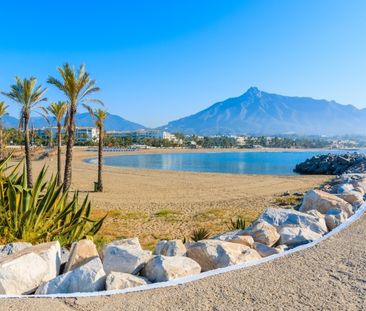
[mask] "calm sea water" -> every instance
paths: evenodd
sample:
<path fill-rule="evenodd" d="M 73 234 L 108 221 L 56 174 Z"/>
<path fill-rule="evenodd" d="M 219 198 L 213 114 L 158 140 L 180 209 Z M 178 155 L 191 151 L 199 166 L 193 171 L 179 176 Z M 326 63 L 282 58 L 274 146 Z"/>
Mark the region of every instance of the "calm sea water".
<path fill-rule="evenodd" d="M 109 166 L 138 168 L 168 170 L 184 171 L 203 172 L 212 172 L 242 174 L 260 174 L 283 175 L 295 175 L 293 168 L 299 163 L 314 155 L 332 153 L 345 153 L 345 151 L 325 151 L 272 152 L 237 152 L 183 153 L 161 154 L 126 155 L 105 157 L 104 163 Z M 90 159 L 93 163 L 96 159 Z"/>

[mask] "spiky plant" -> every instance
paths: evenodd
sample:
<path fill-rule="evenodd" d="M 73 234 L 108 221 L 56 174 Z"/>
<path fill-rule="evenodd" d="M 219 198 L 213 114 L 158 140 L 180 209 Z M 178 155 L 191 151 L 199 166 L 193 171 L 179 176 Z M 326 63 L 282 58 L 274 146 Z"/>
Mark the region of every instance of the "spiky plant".
<path fill-rule="evenodd" d="M 42 85 L 36 86 L 38 80 L 34 77 L 21 79 L 20 77 L 16 77 L 16 83 L 10 86 L 10 92 L 2 92 L 2 94 L 8 97 L 21 105 L 20 121 L 19 125 L 19 129 L 23 129 L 24 137 L 25 151 L 26 163 L 27 181 L 28 187 L 32 187 L 33 183 L 32 174 L 31 159 L 30 148 L 29 125 L 30 114 L 35 107 L 41 102 L 47 100 L 44 96 L 47 89 L 40 86 Z"/>
<path fill-rule="evenodd" d="M 247 228 L 247 225 L 246 220 L 239 216 L 235 219 L 231 219 L 230 222 L 229 226 L 228 224 L 229 229 L 234 230 L 243 230 Z"/>
<path fill-rule="evenodd" d="M 89 74 L 85 70 L 85 66 L 81 65 L 77 71 L 68 64 L 65 64 L 57 69 L 61 77 L 61 81 L 53 77 L 48 77 L 48 82 L 56 87 L 63 92 L 67 99 L 68 108 L 66 118 L 66 128 L 67 134 L 65 167 L 64 176 L 64 192 L 68 189 L 71 183 L 72 175 L 72 168 L 73 148 L 75 141 L 75 118 L 78 106 L 81 104 L 89 102 L 103 103 L 99 100 L 90 98 L 88 97 L 101 89 L 95 85 L 96 81 L 91 79 Z"/>
<path fill-rule="evenodd" d="M 7 164 L 10 158 L 9 157 L 4 160 L 0 161 L 0 236 L 6 242 L 19 241 L 27 241 L 32 243 L 36 243 L 59 240 L 62 245 L 67 245 L 73 242 L 96 234 L 101 227 L 106 216 L 97 220 L 90 219 L 91 209 L 91 205 L 87 195 L 80 205 L 77 191 L 70 199 L 68 191 L 62 192 L 62 185 L 58 186 L 56 178 L 46 179 L 46 168 L 43 168 L 36 179 L 32 188 L 27 187 L 27 175 L 23 164 L 23 172 L 21 169 L 21 163 L 9 172 L 9 168 Z"/>
<path fill-rule="evenodd" d="M 209 238 L 211 234 L 210 233 L 207 229 L 203 228 L 197 228 L 199 229 L 194 229 L 192 233 L 190 239 L 196 242 L 202 240 L 208 239 Z"/>
<path fill-rule="evenodd" d="M 4 153 L 3 136 L 3 116 L 7 115 L 8 114 L 7 111 L 8 106 L 6 105 L 4 101 L 0 101 L 0 159 L 1 161 L 4 157 Z"/>

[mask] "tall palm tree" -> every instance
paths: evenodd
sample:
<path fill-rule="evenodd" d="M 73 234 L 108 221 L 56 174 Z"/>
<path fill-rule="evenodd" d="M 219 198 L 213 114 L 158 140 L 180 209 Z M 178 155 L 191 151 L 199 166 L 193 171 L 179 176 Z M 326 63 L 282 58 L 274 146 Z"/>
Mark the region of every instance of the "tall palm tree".
<path fill-rule="evenodd" d="M 52 149 L 52 122 L 50 118 L 49 119 L 48 111 L 43 107 L 40 108 L 46 113 L 40 113 L 40 114 L 44 119 L 48 125 L 48 129 L 49 137 L 48 136 L 49 142 L 49 148 Z M 45 130 L 45 135 L 47 135 L 47 133 Z"/>
<path fill-rule="evenodd" d="M 107 111 L 100 109 L 96 109 L 94 112 L 89 106 L 85 105 L 84 106 L 95 120 L 96 127 L 98 128 L 98 172 L 97 187 L 97 191 L 102 192 L 103 192 L 103 182 L 102 178 L 103 164 L 103 151 L 104 129 L 104 121 L 108 115 Z"/>
<path fill-rule="evenodd" d="M 6 105 L 4 101 L 0 101 L 0 159 L 1 161 L 4 157 L 4 156 L 3 147 L 4 149 L 3 142 L 3 124 L 2 120 L 3 116 L 7 115 L 8 114 L 7 111 L 8 106 Z"/>
<path fill-rule="evenodd" d="M 60 102 L 52 102 L 45 110 L 55 118 L 57 125 L 57 183 L 59 186 L 62 182 L 61 173 L 61 157 L 62 135 L 62 122 L 67 110 L 67 103 L 62 101 L 58 101 Z"/>
<path fill-rule="evenodd" d="M 23 130 L 26 162 L 27 182 L 28 187 L 33 187 L 32 176 L 31 157 L 30 148 L 29 125 L 30 114 L 35 107 L 41 102 L 47 100 L 44 96 L 47 89 L 42 87 L 41 85 L 36 86 L 37 82 L 37 78 L 33 77 L 21 79 L 20 77 L 16 77 L 16 83 L 10 86 L 10 92 L 2 92 L 2 94 L 8 97 L 21 105 L 20 119 L 19 128 Z"/>
<path fill-rule="evenodd" d="M 48 77 L 48 83 L 52 84 L 62 91 L 67 98 L 68 107 L 66 117 L 66 128 L 67 134 L 65 167 L 64 174 L 64 191 L 70 187 L 72 176 L 72 166 L 73 148 L 75 141 L 75 118 L 79 104 L 90 102 L 102 103 L 100 100 L 87 98 L 92 94 L 100 90 L 100 88 L 95 85 L 96 81 L 91 79 L 89 74 L 85 70 L 85 66 L 81 65 L 77 71 L 68 64 L 65 64 L 57 69 L 61 77 L 61 81 L 53 77 Z"/>

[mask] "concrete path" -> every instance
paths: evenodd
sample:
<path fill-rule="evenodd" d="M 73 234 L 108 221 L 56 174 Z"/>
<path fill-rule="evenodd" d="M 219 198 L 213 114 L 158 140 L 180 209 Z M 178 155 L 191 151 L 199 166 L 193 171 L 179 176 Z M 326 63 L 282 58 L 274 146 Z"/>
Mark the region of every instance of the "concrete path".
<path fill-rule="evenodd" d="M 76 310 L 100 311 L 123 310 L 272 310 L 366 310 L 366 216 L 363 216 L 344 231 L 310 249 L 281 258 L 262 265 L 215 276 L 187 284 L 173 287 L 123 295 L 93 298 L 51 299 L 14 299 L 0 300 L 0 310 L 37 310 L 41 311 Z"/>

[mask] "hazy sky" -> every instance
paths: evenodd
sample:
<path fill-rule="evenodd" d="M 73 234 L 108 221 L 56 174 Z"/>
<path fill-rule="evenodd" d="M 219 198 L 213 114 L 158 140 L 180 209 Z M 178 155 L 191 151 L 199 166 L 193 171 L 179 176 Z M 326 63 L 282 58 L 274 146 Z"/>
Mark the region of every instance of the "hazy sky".
<path fill-rule="evenodd" d="M 7 90 L 15 75 L 26 76 L 35 75 L 43 84 L 49 75 L 57 75 L 56 67 L 67 61 L 76 66 L 84 62 L 88 70 L 102 88 L 99 98 L 104 101 L 109 112 L 118 114 L 125 118 L 149 126 L 162 125 L 168 121 L 194 113 L 220 100 L 241 95 L 251 86 L 256 86 L 263 90 L 280 94 L 332 99 L 344 104 L 352 104 L 358 107 L 366 107 L 366 0 L 258 0 L 248 1 L 212 0 L 96 1 L 19 1 L 1 1 L 0 26 L 0 90 Z M 60 93 L 50 85 L 48 95 L 50 100 L 60 100 Z M 11 114 L 16 115 L 19 111 L 12 102 Z"/>

